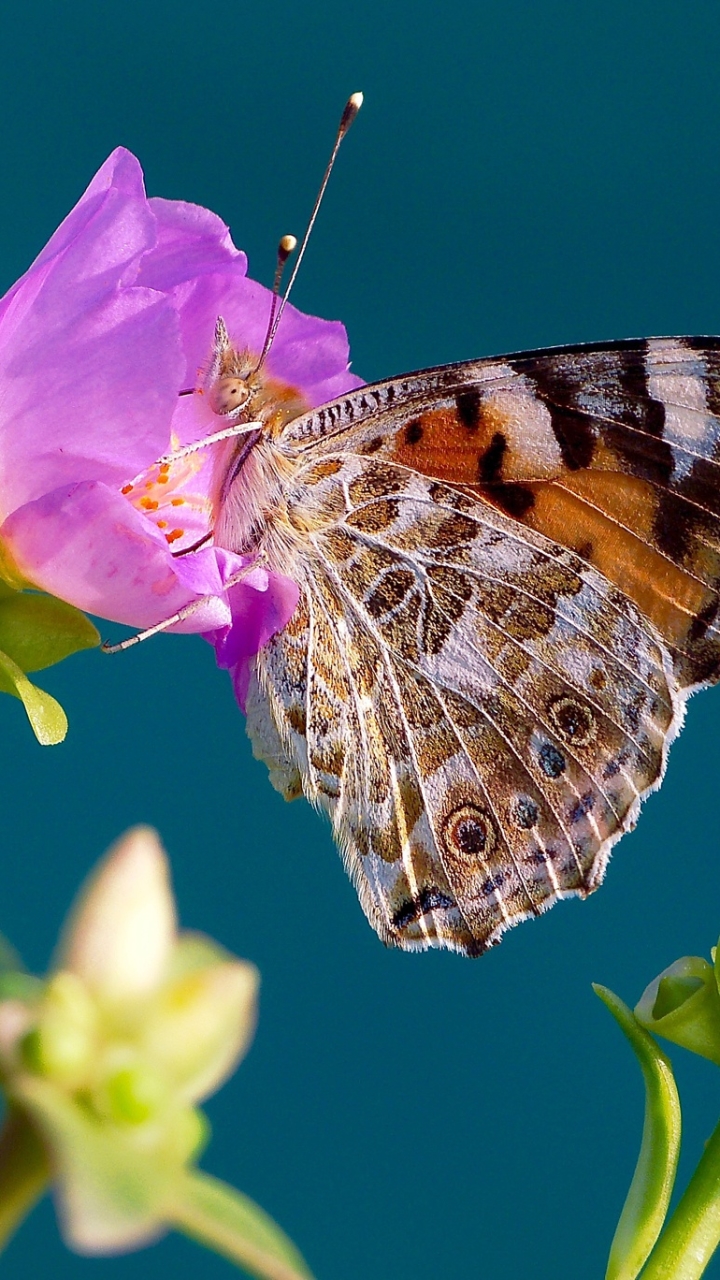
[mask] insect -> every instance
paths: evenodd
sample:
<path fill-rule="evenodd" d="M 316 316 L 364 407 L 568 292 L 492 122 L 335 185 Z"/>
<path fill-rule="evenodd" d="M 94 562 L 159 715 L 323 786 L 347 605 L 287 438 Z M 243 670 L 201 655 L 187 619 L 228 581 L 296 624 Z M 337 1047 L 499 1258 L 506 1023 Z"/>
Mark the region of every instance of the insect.
<path fill-rule="evenodd" d="M 257 655 L 248 698 L 248 732 L 277 789 L 289 800 L 302 794 L 327 813 L 366 915 L 385 943 L 412 950 L 436 945 L 478 956 L 511 926 L 570 896 L 587 896 L 601 883 L 612 845 L 635 824 L 642 799 L 662 780 L 669 744 L 680 730 L 688 694 L 720 676 L 720 338 L 663 338 L 544 350 L 429 369 L 370 385 L 308 412 L 290 388 L 277 388 L 219 321 L 208 392 L 217 411 L 250 430 L 219 443 L 215 455 L 215 541 L 238 552 L 250 551 L 300 585 L 300 600 L 292 619 Z"/>

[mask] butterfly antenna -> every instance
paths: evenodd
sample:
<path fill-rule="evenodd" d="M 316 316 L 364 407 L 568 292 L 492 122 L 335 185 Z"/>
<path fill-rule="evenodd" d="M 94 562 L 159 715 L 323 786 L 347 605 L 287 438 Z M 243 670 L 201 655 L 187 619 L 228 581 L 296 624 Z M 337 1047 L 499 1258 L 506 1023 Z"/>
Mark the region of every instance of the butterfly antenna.
<path fill-rule="evenodd" d="M 344 108 L 332 151 L 305 231 L 289 282 L 268 332 L 263 351 L 256 370 L 259 370 L 274 340 L 277 330 L 296 278 L 325 193 L 326 188 L 342 142 L 359 111 L 363 101 L 363 94 L 358 92 L 351 95 Z"/>
<path fill-rule="evenodd" d="M 254 373 L 258 372 L 263 363 L 271 345 L 274 329 L 274 324 L 283 272 L 287 261 L 297 246 L 297 238 L 292 235 L 284 235 L 278 245 L 276 267 L 272 291 L 272 299 L 269 319 L 260 358 L 255 368 Z"/>

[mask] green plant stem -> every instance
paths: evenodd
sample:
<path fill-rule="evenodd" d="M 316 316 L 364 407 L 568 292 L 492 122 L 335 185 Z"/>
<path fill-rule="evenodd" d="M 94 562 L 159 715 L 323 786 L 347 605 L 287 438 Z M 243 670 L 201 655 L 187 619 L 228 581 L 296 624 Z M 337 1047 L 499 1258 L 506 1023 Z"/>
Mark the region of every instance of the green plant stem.
<path fill-rule="evenodd" d="M 598 984 L 592 984 L 596 993 L 616 1019 L 633 1049 L 643 1074 L 646 1094 L 642 1144 L 631 1186 L 612 1243 L 605 1280 L 636 1280 L 663 1227 L 674 1183 L 681 1141 L 681 1114 L 678 1094 L 670 1062 L 652 1037 L 639 1023 L 632 1011 L 609 989 Z"/>
<path fill-rule="evenodd" d="M 50 1172 L 47 1157 L 39 1138 L 22 1111 L 9 1109 L 0 1137 L 0 1252 L 4 1248 L 27 1214 L 44 1192 L 49 1182 Z"/>
<path fill-rule="evenodd" d="M 661 1236 L 642 1274 L 642 1280 L 695 1280 L 703 1274 L 720 1240 L 720 1123 L 713 1133 L 686 1190 Z"/>

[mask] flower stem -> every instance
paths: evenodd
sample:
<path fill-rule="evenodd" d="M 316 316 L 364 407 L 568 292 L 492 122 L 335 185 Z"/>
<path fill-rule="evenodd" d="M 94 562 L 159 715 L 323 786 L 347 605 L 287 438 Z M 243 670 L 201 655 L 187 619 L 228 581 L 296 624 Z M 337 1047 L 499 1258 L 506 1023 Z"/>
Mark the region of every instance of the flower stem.
<path fill-rule="evenodd" d="M 48 1186 L 50 1172 L 46 1154 L 38 1136 L 21 1110 L 9 1109 L 0 1135 L 0 1252 Z"/>
<path fill-rule="evenodd" d="M 687 1188 L 675 1210 L 647 1264 L 641 1280 L 697 1280 L 704 1272 L 720 1240 L 720 1123 L 709 1140 Z"/>

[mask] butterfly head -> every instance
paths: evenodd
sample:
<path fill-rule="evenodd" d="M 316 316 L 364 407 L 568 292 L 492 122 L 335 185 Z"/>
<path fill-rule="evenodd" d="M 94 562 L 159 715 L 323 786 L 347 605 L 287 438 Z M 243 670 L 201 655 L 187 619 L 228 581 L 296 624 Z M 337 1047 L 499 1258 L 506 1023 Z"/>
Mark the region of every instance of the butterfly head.
<path fill-rule="evenodd" d="M 223 318 L 219 317 L 216 324 L 212 355 L 203 380 L 203 392 L 212 411 L 230 425 L 257 424 L 266 436 L 277 436 L 291 419 L 307 411 L 309 405 L 298 388 L 269 374 L 265 365 L 260 365 L 257 353 L 233 344 Z"/>
<path fill-rule="evenodd" d="M 204 390 L 209 406 L 216 415 L 236 421 L 251 407 L 253 396 L 252 376 L 258 361 L 252 359 L 250 352 L 237 349 L 233 346 L 222 316 L 216 320 L 212 357 L 204 377 Z"/>

